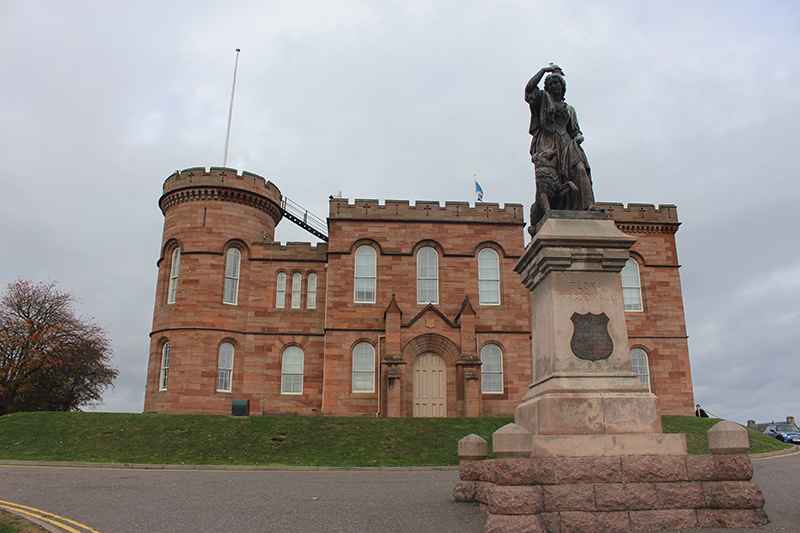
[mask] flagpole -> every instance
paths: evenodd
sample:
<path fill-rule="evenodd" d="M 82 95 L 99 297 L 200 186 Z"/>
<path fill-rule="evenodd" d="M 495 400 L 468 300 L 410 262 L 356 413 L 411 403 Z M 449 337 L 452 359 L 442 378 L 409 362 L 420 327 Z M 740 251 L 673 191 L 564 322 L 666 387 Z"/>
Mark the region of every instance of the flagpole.
<path fill-rule="evenodd" d="M 232 115 L 233 104 L 235 91 L 236 79 L 238 68 L 238 61 L 240 50 L 238 47 L 236 51 L 235 67 L 234 72 L 232 90 L 230 103 L 226 137 L 224 155 L 223 167 L 227 167 L 227 163 L 229 143 Z"/>

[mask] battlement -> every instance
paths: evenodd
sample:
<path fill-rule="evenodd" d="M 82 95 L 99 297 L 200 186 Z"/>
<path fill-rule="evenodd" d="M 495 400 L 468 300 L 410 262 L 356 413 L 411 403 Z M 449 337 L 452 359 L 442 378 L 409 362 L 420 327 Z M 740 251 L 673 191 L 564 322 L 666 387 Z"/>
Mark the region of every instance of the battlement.
<path fill-rule="evenodd" d="M 220 167 L 211 167 L 208 171 L 203 167 L 194 167 L 180 171 L 176 171 L 166 179 L 163 185 L 163 191 L 164 195 L 177 190 L 195 187 L 211 187 L 245 190 L 268 198 L 280 206 L 282 197 L 280 190 L 271 182 L 256 174 L 244 171 L 239 175 L 236 169 Z"/>
<path fill-rule="evenodd" d="M 317 262 L 326 260 L 326 256 L 328 249 L 328 243 L 296 242 L 292 241 L 284 243 L 279 241 L 272 242 L 268 241 L 253 243 L 254 257 L 262 260 L 303 262 L 310 261 Z"/>
<path fill-rule="evenodd" d="M 520 204 L 505 204 L 502 208 L 496 203 L 479 203 L 472 207 L 466 202 L 448 202 L 442 207 L 438 201 L 418 201 L 412 206 L 408 200 L 386 200 L 384 204 L 374 199 L 358 199 L 352 204 L 345 198 L 335 198 L 330 200 L 329 220 L 373 220 L 470 222 L 500 224 L 524 224 L 524 207 Z"/>
<path fill-rule="evenodd" d="M 631 203 L 626 207 L 621 203 L 597 203 L 598 206 L 603 208 L 610 213 L 612 219 L 616 222 L 639 223 L 649 223 L 680 224 L 677 213 L 677 206 L 670 204 L 660 204 L 657 209 L 653 204 L 645 204 Z"/>

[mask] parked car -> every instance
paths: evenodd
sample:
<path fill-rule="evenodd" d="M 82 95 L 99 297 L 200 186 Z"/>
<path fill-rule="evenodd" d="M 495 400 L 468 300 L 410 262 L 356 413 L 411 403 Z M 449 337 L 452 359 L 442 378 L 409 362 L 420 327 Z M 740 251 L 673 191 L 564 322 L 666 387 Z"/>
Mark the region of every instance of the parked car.
<path fill-rule="evenodd" d="M 800 429 L 791 424 L 781 423 L 776 424 L 771 424 L 766 427 L 764 431 L 764 434 L 775 438 L 784 442 L 793 444 L 800 445 Z"/>

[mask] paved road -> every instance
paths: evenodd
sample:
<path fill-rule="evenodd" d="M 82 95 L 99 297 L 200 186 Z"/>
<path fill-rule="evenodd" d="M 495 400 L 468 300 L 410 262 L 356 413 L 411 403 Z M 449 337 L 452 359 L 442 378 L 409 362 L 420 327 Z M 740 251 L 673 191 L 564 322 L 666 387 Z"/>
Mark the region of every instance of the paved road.
<path fill-rule="evenodd" d="M 102 533 L 155 532 L 265 532 L 282 531 L 307 532 L 482 532 L 486 519 L 474 504 L 458 504 L 452 500 L 452 489 L 457 480 L 457 472 L 393 472 L 387 471 L 287 472 L 186 471 L 98 469 L 0 466 L 0 499 L 41 509 L 78 521 Z M 800 532 L 800 454 L 785 457 L 755 460 L 756 481 L 765 493 L 771 524 L 755 531 L 762 532 Z M 755 530 L 709 530 L 703 533 L 743 533 Z"/>

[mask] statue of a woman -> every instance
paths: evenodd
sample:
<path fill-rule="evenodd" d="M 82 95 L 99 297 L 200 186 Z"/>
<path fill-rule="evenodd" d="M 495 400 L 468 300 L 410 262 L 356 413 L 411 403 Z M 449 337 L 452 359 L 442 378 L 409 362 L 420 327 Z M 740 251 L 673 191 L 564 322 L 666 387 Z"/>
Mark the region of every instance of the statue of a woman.
<path fill-rule="evenodd" d="M 585 140 L 580 130 L 575 109 L 564 101 L 566 86 L 563 71 L 552 63 L 539 71 L 528 83 L 525 90 L 525 99 L 531 111 L 530 133 L 533 137 L 530 152 L 535 169 L 536 191 L 536 200 L 531 209 L 530 231 L 549 209 L 601 211 L 595 205 L 592 188 L 591 171 L 584 151 L 580 145 Z M 545 73 L 550 73 L 545 80 L 544 90 L 539 89 L 538 85 Z"/>

